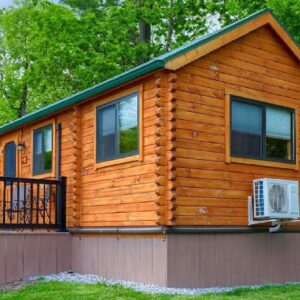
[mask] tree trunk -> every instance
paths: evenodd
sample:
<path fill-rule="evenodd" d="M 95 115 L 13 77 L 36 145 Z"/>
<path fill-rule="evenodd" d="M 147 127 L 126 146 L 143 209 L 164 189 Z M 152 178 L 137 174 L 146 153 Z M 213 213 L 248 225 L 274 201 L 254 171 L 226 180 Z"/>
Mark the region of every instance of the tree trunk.
<path fill-rule="evenodd" d="M 166 51 L 169 51 L 171 47 L 171 45 L 174 29 L 174 16 L 173 12 L 174 4 L 174 0 L 170 0 L 170 13 L 169 18 L 168 33 L 166 42 L 166 46 L 165 47 Z"/>
<path fill-rule="evenodd" d="M 143 18 L 139 18 L 138 24 L 139 28 L 139 34 L 138 43 L 145 43 L 150 44 L 151 40 L 151 24 L 150 24 Z M 139 64 L 141 64 L 149 60 L 149 56 L 148 52 L 147 54 L 139 59 Z M 140 8 L 144 6 L 145 5 L 143 0 L 139 0 L 141 1 L 137 1 L 137 6 Z M 149 9 L 153 8 L 151 6 L 147 8 Z"/>
<path fill-rule="evenodd" d="M 18 113 L 19 117 L 24 117 L 22 116 L 26 115 L 27 110 L 28 94 L 28 85 L 26 81 L 24 81 L 22 86 L 21 97 L 20 101 L 19 112 Z M 29 67 L 29 64 L 27 59 L 25 59 L 24 64 L 24 78 L 26 73 Z M 25 36 L 25 45 L 27 42 L 27 40 Z"/>
<path fill-rule="evenodd" d="M 150 43 L 151 37 L 151 25 L 141 20 L 139 22 L 139 42 L 142 43 Z"/>
<path fill-rule="evenodd" d="M 19 111 L 18 113 L 19 117 L 21 117 L 25 115 L 26 115 L 27 107 L 28 91 L 28 87 L 27 83 L 24 83 L 22 90 L 21 102 L 20 103 Z"/>

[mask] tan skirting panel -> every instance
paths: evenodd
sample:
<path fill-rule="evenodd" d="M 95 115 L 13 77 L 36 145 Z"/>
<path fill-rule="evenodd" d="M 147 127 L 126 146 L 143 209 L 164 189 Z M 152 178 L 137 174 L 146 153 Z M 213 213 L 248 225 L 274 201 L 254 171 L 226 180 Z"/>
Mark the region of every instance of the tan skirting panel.
<path fill-rule="evenodd" d="M 73 236 L 72 241 L 72 263 L 73 271 L 81 273 L 91 273 L 113 279 L 118 279 L 154 284 L 166 286 L 167 258 L 167 243 L 165 239 L 159 238 L 125 237 L 127 238 L 92 236 Z"/>
<path fill-rule="evenodd" d="M 202 234 L 168 235 L 168 286 L 185 287 L 197 287 L 230 286 L 273 283 L 294 282 L 300 282 L 300 258 L 299 254 L 300 244 L 300 233 L 278 233 L 274 234 L 268 233 L 237 233 L 235 234 Z"/>
<path fill-rule="evenodd" d="M 74 235 L 54 233 L 18 233 L 12 234 L 0 233 L 0 284 L 16 281 L 28 276 L 49 274 L 72 270 L 84 274 L 96 274 L 109 278 L 133 281 L 173 287 L 197 287 L 230 286 L 291 282 L 300 282 L 300 258 L 298 254 L 300 247 L 300 233 L 235 233 L 167 234 L 166 238 L 162 237 L 121 237 L 89 235 Z"/>
<path fill-rule="evenodd" d="M 300 233 L 279 233 L 275 234 L 265 233 L 217 233 L 215 234 L 168 234 L 166 238 L 125 238 L 97 236 L 73 236 L 72 243 L 72 263 L 73 271 L 84 273 L 93 273 L 109 278 L 156 284 L 161 286 L 180 287 L 198 287 L 231 286 L 274 283 L 293 282 L 300 281 L 300 258 L 298 254 L 300 247 Z"/>
<path fill-rule="evenodd" d="M 71 270 L 71 235 L 64 233 L 0 233 L 0 285 L 7 283 L 16 281 L 29 276 L 47 275 L 48 274 Z"/>

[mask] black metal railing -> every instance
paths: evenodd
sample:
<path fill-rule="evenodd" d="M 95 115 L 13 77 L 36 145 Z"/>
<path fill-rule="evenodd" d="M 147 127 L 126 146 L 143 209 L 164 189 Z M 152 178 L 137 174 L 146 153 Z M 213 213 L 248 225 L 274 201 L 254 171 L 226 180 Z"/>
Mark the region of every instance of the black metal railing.
<path fill-rule="evenodd" d="M 37 179 L 29 178 L 0 177 L 0 229 L 43 229 L 60 231 L 64 231 L 66 227 L 66 178 L 62 177 L 58 180 Z"/>

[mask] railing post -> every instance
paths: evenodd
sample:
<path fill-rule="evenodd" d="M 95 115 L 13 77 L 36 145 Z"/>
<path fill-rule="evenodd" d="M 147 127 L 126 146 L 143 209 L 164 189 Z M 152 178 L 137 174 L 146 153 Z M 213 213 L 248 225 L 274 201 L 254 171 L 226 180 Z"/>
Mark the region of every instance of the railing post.
<path fill-rule="evenodd" d="M 56 208 L 56 221 L 57 231 L 65 231 L 66 229 L 66 177 L 61 177 L 60 180 L 61 181 L 58 187 L 56 198 L 57 199 Z"/>

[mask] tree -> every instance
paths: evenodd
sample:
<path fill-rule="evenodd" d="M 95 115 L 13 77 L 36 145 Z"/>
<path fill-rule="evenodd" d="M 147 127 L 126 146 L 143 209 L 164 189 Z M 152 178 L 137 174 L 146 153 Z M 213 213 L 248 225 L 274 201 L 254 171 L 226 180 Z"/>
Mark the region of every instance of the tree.
<path fill-rule="evenodd" d="M 94 28 L 95 23 L 102 27 L 96 16 L 86 15 L 81 19 L 69 9 L 63 6 L 52 3 L 46 0 L 25 0 L 17 2 L 14 8 L 0 11 L 0 32 L 1 36 L 0 45 L 0 119 L 2 123 L 24 115 L 29 112 L 37 109 L 75 92 L 97 83 L 120 72 L 119 66 L 115 61 L 115 54 L 111 51 L 112 47 L 105 40 L 105 33 L 98 30 L 96 36 Z"/>
<path fill-rule="evenodd" d="M 100 1 L 98 0 L 61 0 L 62 3 L 80 11 L 96 10 L 100 5 Z"/>
<path fill-rule="evenodd" d="M 298 0 L 267 0 L 267 6 L 270 7 L 278 18 L 281 23 L 285 26 L 287 30 L 295 40 L 299 43 L 300 43 L 300 21 L 299 23 L 300 15 L 300 1 Z"/>
<path fill-rule="evenodd" d="M 0 13 L 0 53 L 1 57 L 0 68 L 0 122 L 3 123 L 26 114 L 73 93 L 91 86 L 119 73 L 127 70 L 183 43 L 190 40 L 206 31 L 206 20 L 205 1 L 175 0 L 64 0 L 62 5 L 55 4 L 47 0 L 16 0 L 13 8 L 3 9 Z"/>
<path fill-rule="evenodd" d="M 105 15 L 107 27 L 106 28 L 107 36 L 113 41 L 119 45 L 118 51 L 122 52 L 121 56 L 125 66 L 130 67 L 144 62 L 157 55 L 174 48 L 183 43 L 201 35 L 207 32 L 207 16 L 206 1 L 202 0 L 127 0 L 120 1 L 116 0 L 107 1 L 95 0 L 91 0 L 87 2 L 83 0 L 61 0 L 62 3 L 69 6 L 77 11 L 82 17 L 92 12 L 98 14 Z"/>
<path fill-rule="evenodd" d="M 15 6 L 0 11 L 0 123 L 4 123 L 74 93 L 89 87 L 131 68 L 167 51 L 175 48 L 206 33 L 208 29 L 208 17 L 212 15 L 219 19 L 221 25 L 230 23 L 267 6 L 273 9 L 279 19 L 300 42 L 300 25 L 299 21 L 300 1 L 296 0 L 109 0 L 61 0 L 62 4 L 55 4 L 48 0 L 15 0 Z"/>
<path fill-rule="evenodd" d="M 56 6 L 46 1 L 26 1 L 19 2 L 20 6 L 10 10 L 2 10 L 0 17 L 0 26 L 1 34 L 0 51 L 1 55 L 0 68 L 1 71 L 0 92 L 1 105 L 7 105 L 11 110 L 9 116 L 1 115 L 1 121 L 6 121 L 12 114 L 16 117 L 20 117 L 32 110 L 49 103 L 50 99 L 62 94 L 69 94 L 70 88 L 65 84 L 68 79 L 69 74 L 64 73 L 61 67 L 63 63 L 62 61 L 58 62 L 59 52 L 63 51 L 59 41 L 65 33 L 62 30 L 62 24 L 57 24 L 58 16 L 65 19 L 68 27 L 71 28 L 75 20 L 69 10 L 65 9 L 61 6 Z M 7 111 L 1 111 L 2 114 Z"/>
<path fill-rule="evenodd" d="M 300 42 L 300 24 L 299 20 L 300 16 L 300 0 L 210 0 L 208 3 L 209 10 L 214 14 L 219 16 L 220 23 L 226 25 L 236 21 L 250 14 L 267 7 L 271 9 L 279 20 L 287 29 L 290 34 L 294 37 L 296 41 Z"/>

